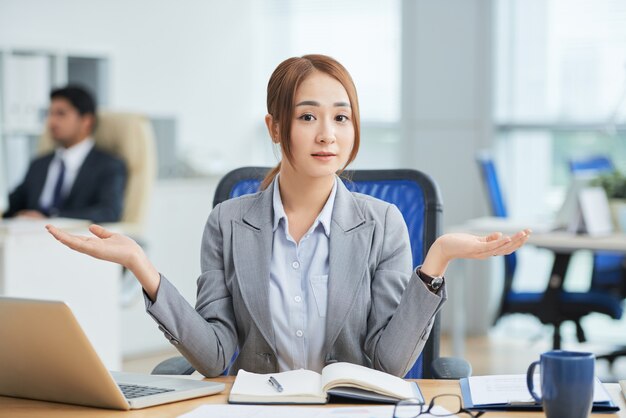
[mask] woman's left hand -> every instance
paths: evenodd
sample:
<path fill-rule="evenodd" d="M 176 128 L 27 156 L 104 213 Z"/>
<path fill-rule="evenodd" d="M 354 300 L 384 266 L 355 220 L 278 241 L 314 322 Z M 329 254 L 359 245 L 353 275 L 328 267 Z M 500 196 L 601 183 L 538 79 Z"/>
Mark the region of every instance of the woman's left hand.
<path fill-rule="evenodd" d="M 496 232 L 486 236 L 480 236 L 464 233 L 455 233 L 445 234 L 438 238 L 432 246 L 425 259 L 422 269 L 426 274 L 435 275 L 443 275 L 449 262 L 456 258 L 479 259 L 484 259 L 493 256 L 505 255 L 510 254 L 522 246 L 527 240 L 532 230 L 525 229 L 511 236 L 506 236 L 501 233 Z"/>

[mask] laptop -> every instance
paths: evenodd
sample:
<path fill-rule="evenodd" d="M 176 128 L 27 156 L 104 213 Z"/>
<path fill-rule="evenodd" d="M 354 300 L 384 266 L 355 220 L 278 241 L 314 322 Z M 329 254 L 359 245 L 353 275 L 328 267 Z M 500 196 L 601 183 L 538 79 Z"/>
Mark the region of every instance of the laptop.
<path fill-rule="evenodd" d="M 0 395 L 120 410 L 136 409 L 214 394 L 224 390 L 224 384 L 220 383 L 131 373 L 108 372 L 68 306 L 63 302 L 0 297 Z"/>
<path fill-rule="evenodd" d="M 566 231 L 572 233 L 578 232 L 581 213 L 580 204 L 580 194 L 589 187 L 590 180 L 585 177 L 574 177 L 569 184 L 563 201 L 555 217 L 536 219 L 485 217 L 479 218 L 468 221 L 468 225 L 477 231 L 484 232 L 500 231 L 506 234 L 512 234 L 525 228 L 529 228 L 536 233 L 545 233 L 555 231 Z"/>

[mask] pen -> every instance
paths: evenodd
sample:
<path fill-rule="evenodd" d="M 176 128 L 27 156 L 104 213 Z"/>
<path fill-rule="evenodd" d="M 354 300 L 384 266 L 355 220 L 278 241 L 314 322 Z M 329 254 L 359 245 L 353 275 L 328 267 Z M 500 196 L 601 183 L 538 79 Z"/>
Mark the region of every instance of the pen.
<path fill-rule="evenodd" d="M 283 390 L 283 388 L 281 384 L 272 376 L 270 376 L 268 380 L 268 383 L 272 386 L 274 387 L 277 392 L 282 392 Z"/>

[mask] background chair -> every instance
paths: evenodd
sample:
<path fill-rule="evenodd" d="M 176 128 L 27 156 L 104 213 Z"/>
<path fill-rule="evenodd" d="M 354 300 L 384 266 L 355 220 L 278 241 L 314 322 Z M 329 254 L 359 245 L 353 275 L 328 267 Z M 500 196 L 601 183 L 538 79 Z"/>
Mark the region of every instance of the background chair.
<path fill-rule="evenodd" d="M 98 112 L 96 128 L 93 135 L 96 145 L 101 149 L 119 157 L 126 163 L 128 176 L 125 193 L 123 213 L 120 227 L 127 233 L 136 237 L 140 237 L 143 231 L 144 222 L 156 174 L 156 155 L 154 133 L 149 120 L 143 115 L 129 113 L 109 112 Z M 48 131 L 42 135 L 39 145 L 40 154 L 54 150 L 54 143 Z"/>
<path fill-rule="evenodd" d="M 145 219 L 151 196 L 156 173 L 156 150 L 154 133 L 150 121 L 144 116 L 139 114 L 101 111 L 97 115 L 97 121 L 93 136 L 96 146 L 120 158 L 125 162 L 128 176 L 125 191 L 122 217 L 119 222 L 104 225 L 105 227 L 123 232 L 131 236 L 146 250 L 147 244 L 143 236 Z M 123 269 L 122 280 L 120 286 L 120 303 L 122 307 L 126 307 L 141 299 L 141 287 L 131 273 Z M 52 151 L 55 145 L 48 131 L 42 135 L 39 145 L 39 153 L 45 153 Z"/>
<path fill-rule="evenodd" d="M 356 170 L 346 172 L 342 175 L 344 183 L 350 190 L 370 195 L 394 204 L 399 208 L 408 226 L 414 266 L 420 265 L 428 250 L 439 234 L 442 205 L 437 186 L 430 177 L 418 171 L 412 170 Z M 469 376 L 471 370 L 468 364 L 460 359 L 439 358 L 440 321 L 437 315 L 430 335 L 422 353 L 405 378 L 457 378 Z M 230 198 L 257 192 L 261 181 L 270 168 L 264 167 L 244 167 L 230 172 L 218 183 L 213 202 L 214 206 Z M 155 367 L 152 374 L 190 374 L 194 369 L 181 357 L 166 360 Z"/>
<path fill-rule="evenodd" d="M 593 263 L 590 289 L 593 290 L 612 293 L 621 298 L 626 297 L 626 258 L 622 253 L 606 252 L 595 252 L 593 255 Z M 572 175 L 577 176 L 583 176 L 592 178 L 605 174 L 610 174 L 616 170 L 612 161 L 609 157 L 601 155 L 586 157 L 569 159 L 568 164 Z M 608 361 L 610 366 L 619 357 L 626 356 L 626 346 L 615 351 L 602 355 L 597 356 L 598 359 L 604 359 Z"/>
<path fill-rule="evenodd" d="M 602 155 L 597 155 L 581 158 L 573 158 L 568 161 L 568 163 L 571 173 L 576 175 L 595 176 L 602 174 L 609 173 L 615 170 L 615 168 L 611 159 Z"/>
<path fill-rule="evenodd" d="M 561 340 L 560 327 L 563 322 L 570 320 L 575 323 L 578 341 L 584 342 L 586 338 L 580 322 L 583 317 L 593 312 L 603 313 L 615 319 L 619 319 L 622 314 L 622 307 L 619 298 L 609 293 L 595 289 L 591 289 L 587 292 L 568 292 L 563 289 L 563 280 L 555 281 L 551 280 L 544 292 L 516 292 L 513 288 L 513 284 L 517 262 L 516 253 L 504 257 L 505 268 L 503 289 L 499 307 L 493 324 L 505 315 L 517 313 L 533 315 L 543 323 L 554 326 L 553 345 L 555 349 L 561 348 Z M 490 209 L 493 216 L 507 218 L 507 212 L 494 161 L 490 154 L 486 152 L 480 152 L 476 157 L 487 193 Z M 569 263 L 570 254 L 555 254 L 555 260 L 550 277 L 563 277 Z"/>

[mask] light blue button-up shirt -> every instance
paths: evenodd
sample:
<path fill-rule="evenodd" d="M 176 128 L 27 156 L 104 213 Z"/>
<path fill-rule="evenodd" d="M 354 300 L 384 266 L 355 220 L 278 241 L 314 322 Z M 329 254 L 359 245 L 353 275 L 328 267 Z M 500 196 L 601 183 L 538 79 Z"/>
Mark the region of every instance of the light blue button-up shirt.
<path fill-rule="evenodd" d="M 325 205 L 310 228 L 297 245 L 289 233 L 288 222 L 282 202 L 277 177 L 273 184 L 273 240 L 269 294 L 270 311 L 275 333 L 278 363 L 280 371 L 284 371 L 302 368 L 320 372 L 324 365 L 324 355 L 322 351 L 325 339 L 329 261 L 329 245 L 331 221 L 337 187 L 337 178 Z"/>

